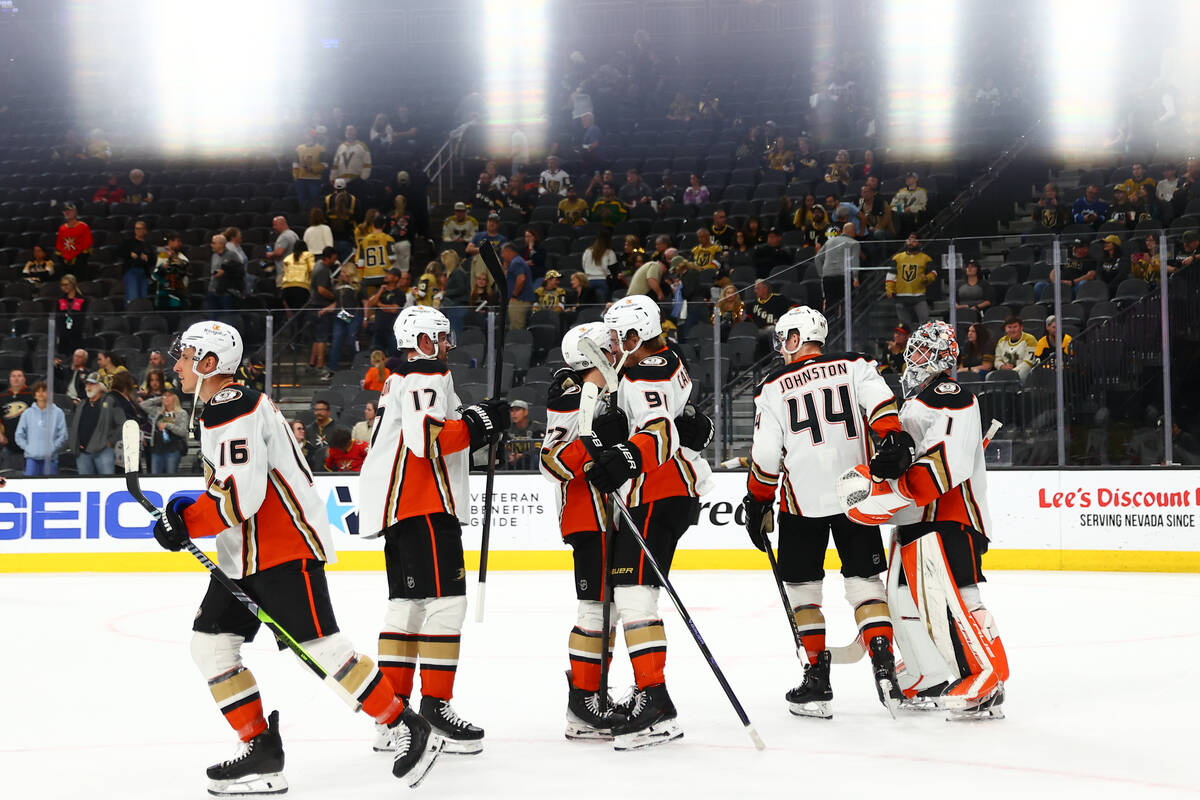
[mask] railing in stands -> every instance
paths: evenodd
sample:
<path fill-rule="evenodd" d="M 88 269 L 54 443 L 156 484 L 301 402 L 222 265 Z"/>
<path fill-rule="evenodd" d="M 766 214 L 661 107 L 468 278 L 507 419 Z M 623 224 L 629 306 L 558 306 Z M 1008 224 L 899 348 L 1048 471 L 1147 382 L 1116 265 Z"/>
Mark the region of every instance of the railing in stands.
<path fill-rule="evenodd" d="M 427 178 L 431 187 L 436 183 L 436 201 L 439 205 L 443 203 L 446 190 L 452 187 L 454 158 L 458 140 L 451 135 L 424 166 L 423 171 Z"/>

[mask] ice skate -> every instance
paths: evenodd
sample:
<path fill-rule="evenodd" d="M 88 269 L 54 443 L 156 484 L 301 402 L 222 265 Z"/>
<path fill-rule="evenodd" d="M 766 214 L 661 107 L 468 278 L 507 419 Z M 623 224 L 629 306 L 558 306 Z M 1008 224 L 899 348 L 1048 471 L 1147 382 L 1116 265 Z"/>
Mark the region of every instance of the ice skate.
<path fill-rule="evenodd" d="M 411 707 L 406 705 L 402 713 L 390 726 L 386 726 L 391 740 L 387 749 L 395 753 L 392 768 L 393 775 L 405 781 L 410 788 L 418 786 L 433 766 L 444 747 L 444 739 L 432 729 L 429 722 L 416 713 Z"/>
<path fill-rule="evenodd" d="M 238 751 L 233 758 L 209 767 L 206 772 L 210 782 L 208 789 L 209 794 L 219 797 L 240 797 L 282 794 L 287 792 L 288 785 L 282 773 L 285 758 L 278 729 L 278 711 L 272 711 L 268 717 L 268 729 L 247 742 L 240 742 Z"/>
<path fill-rule="evenodd" d="M 885 706 L 893 719 L 904 697 L 899 687 L 897 679 L 894 659 L 889 642 L 884 636 L 878 636 L 871 639 L 869 646 L 877 693 L 881 703 Z"/>
<path fill-rule="evenodd" d="M 390 732 L 389 726 L 381 723 L 374 724 L 375 732 L 375 738 L 372 749 L 376 752 L 394 752 L 394 742 Z M 400 694 L 400 697 L 406 707 L 409 705 L 409 697 Z"/>
<path fill-rule="evenodd" d="M 967 701 L 965 705 L 960 702 L 946 705 L 947 721 L 977 721 L 1000 720 L 1006 718 L 1002 708 L 1005 697 L 1004 687 L 1003 683 L 999 683 L 994 690 L 982 698 L 975 701 Z"/>
<path fill-rule="evenodd" d="M 569 688 L 567 715 L 566 739 L 573 740 L 610 741 L 613 739 L 612 727 L 625 721 L 628 717 L 609 700 L 602 709 L 599 692 L 588 692 L 573 685 L 569 670 L 567 676 Z"/>
<path fill-rule="evenodd" d="M 789 704 L 789 710 L 793 715 L 829 719 L 833 718 L 831 704 L 833 696 L 830 684 L 830 676 L 831 654 L 829 650 L 824 650 L 819 653 L 815 663 L 806 665 L 804 669 L 804 677 L 801 685 L 787 692 L 785 697 Z"/>
<path fill-rule="evenodd" d="M 665 743 L 683 737 L 683 732 L 676 720 L 677 713 L 664 684 L 657 684 L 638 691 L 634 697 L 628 719 L 613 726 L 614 749 L 618 751 L 634 750 Z"/>
<path fill-rule="evenodd" d="M 444 753 L 450 754 L 471 755 L 480 753 L 483 748 L 484 730 L 460 718 L 451 706 L 449 701 L 432 697 L 421 697 L 420 714 L 445 741 Z"/>

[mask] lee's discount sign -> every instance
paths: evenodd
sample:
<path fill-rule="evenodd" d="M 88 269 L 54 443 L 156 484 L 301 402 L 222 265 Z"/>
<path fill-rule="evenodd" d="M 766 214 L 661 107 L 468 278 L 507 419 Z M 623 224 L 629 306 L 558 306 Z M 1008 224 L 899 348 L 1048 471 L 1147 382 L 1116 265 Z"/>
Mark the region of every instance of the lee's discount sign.
<path fill-rule="evenodd" d="M 1200 469 L 1133 471 L 994 471 L 989 473 L 993 550 L 1200 551 Z M 0 492 L 0 561 L 8 554 L 140 552 L 156 551 L 147 514 L 127 493 L 122 479 L 16 479 Z M 490 546 L 496 551 L 561 550 L 555 504 L 556 488 L 537 475 L 497 475 Z M 745 490 L 745 472 L 715 474 L 717 488 L 703 498 L 699 522 L 680 542 L 681 550 L 725 550 L 749 548 L 740 505 Z M 379 542 L 358 537 L 357 477 L 330 475 L 315 479 L 339 550 L 379 550 Z M 198 477 L 144 478 L 148 497 L 160 504 L 176 494 L 196 494 L 201 485 Z M 484 478 L 473 475 L 470 498 L 472 522 L 465 531 L 464 544 L 468 550 L 479 548 Z"/>

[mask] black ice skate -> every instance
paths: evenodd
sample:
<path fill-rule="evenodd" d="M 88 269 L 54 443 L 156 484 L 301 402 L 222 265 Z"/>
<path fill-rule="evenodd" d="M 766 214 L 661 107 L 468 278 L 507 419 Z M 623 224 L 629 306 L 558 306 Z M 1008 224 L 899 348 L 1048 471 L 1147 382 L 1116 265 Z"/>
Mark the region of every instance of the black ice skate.
<path fill-rule="evenodd" d="M 393 738 L 391 735 L 389 726 L 381 723 L 375 723 L 375 738 L 372 749 L 376 752 L 393 752 L 395 747 Z M 398 695 L 406 707 L 409 703 L 409 697 L 404 695 Z"/>
<path fill-rule="evenodd" d="M 805 665 L 803 681 L 801 685 L 787 692 L 785 697 L 789 704 L 789 710 L 794 715 L 828 719 L 832 718 L 831 702 L 833 698 L 830 681 L 831 652 L 823 649 L 818 655 L 816 663 Z"/>
<path fill-rule="evenodd" d="M 963 707 L 959 707 L 955 704 L 947 707 L 947 721 L 977 721 L 1000 720 L 1006 718 L 1002 708 L 1005 697 L 1004 684 L 1000 682 L 993 691 L 976 701 L 968 703 Z"/>
<path fill-rule="evenodd" d="M 904 698 L 898 684 L 894 657 L 888 640 L 883 636 L 876 636 L 871 639 L 869 643 L 872 665 L 877 692 L 881 703 L 886 707 L 894 720 L 896 711 Z"/>
<path fill-rule="evenodd" d="M 657 684 L 638 691 L 634 696 L 627 720 L 613 725 L 614 749 L 620 751 L 639 749 L 660 744 L 681 738 L 683 733 L 677 722 L 677 713 L 664 684 Z"/>
<path fill-rule="evenodd" d="M 207 768 L 207 775 L 210 780 L 208 792 L 216 797 L 238 797 L 287 793 L 288 785 L 282 773 L 285 758 L 278 729 L 278 711 L 272 711 L 268 717 L 268 729 L 247 742 L 240 743 L 238 753 L 232 758 Z"/>
<path fill-rule="evenodd" d="M 435 732 L 445 739 L 444 753 L 468 755 L 481 753 L 483 746 L 484 730 L 461 719 L 451 706 L 449 701 L 432 697 L 421 697 L 420 715 L 431 724 Z"/>
<path fill-rule="evenodd" d="M 388 750 L 395 752 L 392 767 L 393 775 L 405 781 L 410 788 L 418 786 L 435 763 L 444 746 L 444 739 L 436 733 L 428 722 L 413 710 L 411 706 L 406 705 L 402 713 L 390 726 L 386 726 L 390 740 Z"/>
<path fill-rule="evenodd" d="M 625 722 L 627 718 L 626 713 L 616 708 L 612 701 L 602 704 L 599 692 L 589 692 L 575 687 L 571 680 L 571 674 L 568 670 L 566 674 L 569 687 L 567 714 L 566 738 L 570 740 L 584 740 L 611 741 L 613 737 L 612 729 L 614 725 Z"/>

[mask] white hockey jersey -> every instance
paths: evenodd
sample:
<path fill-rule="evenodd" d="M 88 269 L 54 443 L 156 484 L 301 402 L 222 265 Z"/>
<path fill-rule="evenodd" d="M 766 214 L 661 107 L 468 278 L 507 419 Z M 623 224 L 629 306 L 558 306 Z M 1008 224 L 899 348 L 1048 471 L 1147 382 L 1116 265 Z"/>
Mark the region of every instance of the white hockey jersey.
<path fill-rule="evenodd" d="M 810 355 L 776 369 L 761 382 L 755 401 L 755 422 L 747 489 L 759 500 L 773 499 L 778 489 L 781 512 L 808 517 L 824 517 L 843 513 L 834 488 L 836 479 L 846 470 L 869 461 L 872 447 L 868 428 L 881 437 L 901 428 L 894 394 L 877 371 L 876 362 L 855 352 Z"/>
<path fill-rule="evenodd" d="M 906 402 L 900 412 L 900 422 L 916 443 L 916 460 L 896 483 L 897 492 L 914 500 L 915 507 L 902 510 L 890 522 L 899 525 L 926 522 L 948 521 L 964 524 L 989 537 L 991 522 L 987 501 L 987 485 L 982 424 L 978 402 L 974 395 L 946 376 L 937 377 L 914 398 Z"/>
<path fill-rule="evenodd" d="M 692 392 L 692 382 L 684 366 L 675 353 L 665 347 L 623 370 L 618 386 L 617 403 L 630 421 L 630 440 L 641 451 L 643 473 L 623 487 L 627 505 L 636 506 L 667 497 L 699 497 L 711 490 L 713 483 L 710 466 L 694 451 L 680 447 L 678 434 L 673 421 L 683 410 Z"/>
<path fill-rule="evenodd" d="M 461 403 L 455 392 L 451 374 L 445 362 L 433 359 L 417 359 L 406 362 L 385 381 L 377 406 L 377 416 L 370 446 L 359 475 L 359 534 L 365 538 L 379 537 L 384 529 L 405 518 L 442 513 L 456 515 L 464 525 L 470 518 L 469 485 L 469 433 L 459 411 Z"/>
<path fill-rule="evenodd" d="M 207 403 L 199 419 L 201 454 L 207 488 L 206 493 L 184 511 L 184 519 L 191 537 L 216 536 L 218 564 L 230 577 L 241 578 L 294 559 L 313 559 L 332 563 L 336 560 L 324 504 L 314 487 L 313 478 L 286 420 L 267 395 L 240 384 L 231 384 L 218 391 Z"/>
<path fill-rule="evenodd" d="M 588 483 L 583 475 L 583 468 L 590 458 L 583 442 L 578 439 L 580 386 L 569 388 L 548 404 L 546 432 L 541 450 L 540 471 L 543 477 L 558 487 L 557 503 L 561 533 L 564 537 L 572 533 L 587 531 L 605 531 L 608 526 L 608 514 L 603 495 Z"/>

